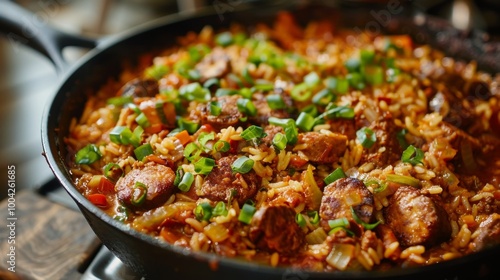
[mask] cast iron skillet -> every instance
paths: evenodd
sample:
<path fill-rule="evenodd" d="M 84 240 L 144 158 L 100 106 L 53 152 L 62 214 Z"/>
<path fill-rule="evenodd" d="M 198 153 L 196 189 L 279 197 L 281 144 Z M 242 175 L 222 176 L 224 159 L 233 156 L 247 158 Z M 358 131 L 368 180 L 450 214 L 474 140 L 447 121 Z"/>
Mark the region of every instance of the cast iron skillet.
<path fill-rule="evenodd" d="M 71 161 L 64 147 L 63 137 L 68 134 L 70 119 L 80 116 L 87 96 L 112 76 L 118 76 L 124 61 L 133 63 L 141 54 L 156 51 L 175 43 L 175 38 L 191 31 L 198 32 L 204 25 L 212 25 L 216 29 L 227 27 L 233 20 L 249 26 L 261 22 L 272 23 L 275 13 L 284 9 L 292 11 L 301 22 L 322 18 L 330 19 L 343 27 L 352 27 L 373 32 L 404 33 L 410 34 L 419 42 L 425 42 L 447 49 L 453 55 L 461 55 L 466 59 L 476 59 L 483 69 L 499 72 L 500 50 L 496 44 L 485 41 L 484 33 L 461 33 L 442 21 L 421 16 L 414 17 L 409 9 L 390 15 L 391 22 L 379 21 L 372 15 L 385 9 L 383 5 L 366 9 L 362 7 L 336 9 L 325 5 L 300 5 L 294 2 L 280 5 L 248 6 L 239 1 L 232 1 L 240 4 L 223 11 L 211 7 L 196 14 L 171 16 L 158 20 L 114 38 L 99 42 L 62 33 L 42 24 L 24 24 L 34 17 L 5 0 L 0 5 L 0 29 L 10 31 L 23 41 L 51 58 L 58 70 L 63 73 L 55 97 L 44 113 L 42 127 L 42 141 L 45 157 L 55 175 L 78 206 L 92 228 L 104 245 L 133 270 L 149 279 L 329 279 L 387 279 L 391 278 L 420 279 L 477 279 L 481 273 L 499 269 L 500 246 L 458 259 L 428 266 L 380 271 L 353 271 L 328 273 L 303 271 L 286 268 L 274 268 L 234 259 L 222 258 L 216 255 L 191 251 L 162 242 L 127 227 L 110 217 L 83 197 L 73 186 L 66 162 Z M 94 48 L 75 65 L 67 68 L 61 54 L 62 48 L 69 45 Z"/>

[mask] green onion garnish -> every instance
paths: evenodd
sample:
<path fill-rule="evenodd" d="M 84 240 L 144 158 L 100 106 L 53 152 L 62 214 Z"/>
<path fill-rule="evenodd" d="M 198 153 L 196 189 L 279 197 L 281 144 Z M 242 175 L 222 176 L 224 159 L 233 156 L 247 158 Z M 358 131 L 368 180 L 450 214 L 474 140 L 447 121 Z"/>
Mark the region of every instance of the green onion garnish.
<path fill-rule="evenodd" d="M 314 117 L 307 113 L 303 112 L 301 112 L 296 121 L 296 126 L 299 128 L 304 131 L 310 131 L 313 127 L 315 123 L 315 121 Z"/>
<path fill-rule="evenodd" d="M 231 32 L 225 32 L 218 34 L 215 38 L 215 40 L 216 44 L 225 47 L 231 45 L 234 41 L 233 36 Z"/>
<path fill-rule="evenodd" d="M 215 165 L 215 160 L 211 158 L 202 157 L 194 163 L 194 168 L 196 173 L 204 175 L 208 175 L 212 170 Z"/>
<path fill-rule="evenodd" d="M 325 184 L 328 185 L 334 182 L 339 179 L 347 177 L 342 168 L 339 167 L 336 169 L 326 177 L 324 179 Z"/>
<path fill-rule="evenodd" d="M 153 154 L 153 150 L 151 145 L 148 143 L 146 143 L 134 149 L 134 153 L 137 159 L 137 160 L 142 161 L 144 158 L 145 157 L 151 154 Z"/>
<path fill-rule="evenodd" d="M 238 94 L 238 90 L 225 88 L 218 88 L 215 94 L 216 97 L 228 96 Z"/>
<path fill-rule="evenodd" d="M 354 114 L 354 109 L 344 106 L 338 106 L 328 110 L 319 116 L 317 117 L 320 118 L 335 119 L 339 118 L 350 119 L 354 118 L 355 112 Z"/>
<path fill-rule="evenodd" d="M 235 160 L 231 166 L 232 172 L 234 173 L 238 173 L 245 174 L 251 171 L 253 167 L 254 163 L 255 162 L 251 159 L 245 156 L 243 156 Z"/>
<path fill-rule="evenodd" d="M 178 187 L 181 182 L 182 178 L 183 178 L 184 172 L 183 168 L 180 166 L 179 166 L 176 171 L 176 176 L 174 180 L 174 186 Z"/>
<path fill-rule="evenodd" d="M 301 102 L 305 101 L 309 99 L 312 93 L 312 92 L 308 84 L 304 83 L 303 83 L 296 85 L 291 91 L 291 97 L 295 100 L 299 102 Z"/>
<path fill-rule="evenodd" d="M 325 106 L 331 102 L 334 101 L 335 97 L 335 95 L 327 88 L 326 88 L 316 93 L 312 98 L 313 105 L 314 104 L 322 106 Z"/>
<path fill-rule="evenodd" d="M 147 196 L 148 189 L 146 185 L 138 181 L 136 181 L 133 188 L 131 199 L 131 204 L 135 206 L 139 206 L 144 203 L 145 200 Z"/>
<path fill-rule="evenodd" d="M 194 213 L 197 220 L 204 221 L 209 221 L 212 216 L 212 211 L 213 209 L 211 205 L 207 202 L 203 202 L 199 204 L 198 204 L 196 208 L 194 209 Z"/>
<path fill-rule="evenodd" d="M 270 109 L 275 110 L 279 109 L 283 109 L 287 107 L 281 96 L 278 94 L 271 94 L 266 97 L 267 103 L 270 108 Z"/>
<path fill-rule="evenodd" d="M 366 180 L 365 179 L 364 184 L 367 186 L 376 185 L 376 187 L 372 189 L 374 193 L 379 193 L 383 191 L 387 188 L 387 184 L 384 182 L 382 182 L 377 179 L 373 178 L 370 178 Z"/>
<path fill-rule="evenodd" d="M 184 157 L 190 161 L 191 163 L 194 159 L 195 160 L 200 156 L 202 151 L 201 147 L 197 144 L 193 142 L 192 142 L 188 144 L 187 144 L 183 152 Z"/>
<path fill-rule="evenodd" d="M 249 116 L 255 116 L 257 113 L 257 109 L 251 100 L 245 98 L 241 98 L 237 100 L 237 107 L 240 112 Z"/>
<path fill-rule="evenodd" d="M 302 227 L 306 226 L 307 223 L 304 217 L 301 213 L 297 213 L 295 219 L 296 223 L 301 227 Z"/>
<path fill-rule="evenodd" d="M 363 78 L 360 73 L 354 72 L 346 75 L 346 79 L 347 79 L 350 85 L 356 89 L 361 90 L 365 88 L 365 84 L 364 83 Z"/>
<path fill-rule="evenodd" d="M 241 222 L 248 224 L 250 223 L 253 216 L 256 211 L 256 208 L 253 206 L 248 204 L 244 204 L 240 212 L 238 219 Z"/>
<path fill-rule="evenodd" d="M 379 85 L 383 83 L 384 81 L 384 71 L 381 66 L 373 65 L 369 65 L 364 67 L 363 71 L 364 77 L 366 81 L 367 82 L 372 85 Z"/>
<path fill-rule="evenodd" d="M 405 135 L 409 132 L 405 129 L 403 129 L 398 132 L 397 131 L 396 137 L 398 141 L 398 142 L 402 149 L 407 149 L 409 145 L 406 140 Z"/>
<path fill-rule="evenodd" d="M 191 121 L 187 119 L 183 118 L 179 118 L 177 122 L 178 123 L 178 127 L 182 130 L 186 130 L 191 134 L 195 133 L 198 129 L 199 127 L 199 123 Z"/>
<path fill-rule="evenodd" d="M 103 156 L 100 152 L 98 147 L 94 144 L 88 144 L 88 145 L 84 147 L 77 152 L 75 156 L 75 162 L 78 164 L 91 164 L 98 160 Z"/>
<path fill-rule="evenodd" d="M 363 147 L 368 149 L 372 147 L 375 143 L 377 139 L 375 134 L 374 131 L 367 127 L 363 127 L 356 132 L 357 139 L 361 144 Z"/>
<path fill-rule="evenodd" d="M 371 64 L 374 60 L 375 56 L 375 52 L 373 50 L 369 50 L 365 49 L 360 51 L 360 56 L 361 64 L 366 65 Z"/>
<path fill-rule="evenodd" d="M 286 148 L 287 143 L 287 139 L 285 135 L 281 133 L 277 133 L 274 137 L 272 141 L 273 146 L 277 148 L 278 150 L 282 150 Z"/>
<path fill-rule="evenodd" d="M 123 169 L 117 164 L 112 162 L 107 164 L 103 167 L 103 175 L 108 179 L 113 182 L 116 182 L 124 173 Z"/>
<path fill-rule="evenodd" d="M 209 89 L 213 87 L 216 88 L 220 87 L 220 83 L 219 79 L 215 78 L 210 78 L 203 83 L 203 87 Z"/>
<path fill-rule="evenodd" d="M 349 226 L 349 222 L 347 218 L 344 217 L 333 220 L 328 220 L 328 224 L 331 230 L 332 229 L 338 227 L 343 227 L 345 228 Z"/>
<path fill-rule="evenodd" d="M 219 116 L 220 115 L 222 110 L 220 105 L 219 102 L 215 101 L 213 101 L 209 103 L 209 109 L 210 115 L 217 116 Z"/>
<path fill-rule="evenodd" d="M 214 144 L 213 149 L 216 152 L 221 152 L 223 153 L 229 151 L 230 147 L 230 145 L 227 141 L 221 140 L 219 140 Z"/>
<path fill-rule="evenodd" d="M 206 152 L 209 152 L 210 150 L 207 146 L 207 142 L 215 139 L 215 133 L 213 132 L 208 133 L 204 132 L 202 132 L 198 137 L 198 142 L 201 146 Z"/>
<path fill-rule="evenodd" d="M 259 91 L 257 90 L 264 91 L 270 91 L 274 89 L 274 84 L 268 81 L 264 80 L 257 80 L 255 85 L 252 87 L 252 91 Z"/>
<path fill-rule="evenodd" d="M 250 74 L 249 69 L 248 71 L 248 67 L 245 67 L 242 71 L 242 77 L 243 77 L 245 81 L 251 85 L 253 85 L 255 83 L 254 80 Z"/>
<path fill-rule="evenodd" d="M 377 226 L 382 222 L 380 220 L 374 223 L 370 224 L 363 221 L 358 217 L 353 207 L 354 206 L 350 206 L 350 208 L 351 214 L 355 222 L 363 226 L 365 229 L 370 230 L 374 229 Z"/>
<path fill-rule="evenodd" d="M 420 181 L 417 179 L 413 177 L 409 176 L 394 174 L 389 174 L 387 175 L 386 176 L 386 180 L 390 182 L 398 183 L 399 184 L 412 186 L 417 188 L 418 187 L 420 186 Z"/>
<path fill-rule="evenodd" d="M 349 88 L 349 81 L 345 78 L 338 78 L 337 81 L 336 92 L 340 94 L 344 94 L 344 93 L 348 92 Z"/>
<path fill-rule="evenodd" d="M 212 216 L 227 216 L 228 212 L 228 211 L 224 202 L 223 201 L 219 201 L 213 209 L 212 212 Z"/>
<path fill-rule="evenodd" d="M 210 92 L 207 88 L 202 87 L 198 82 L 194 82 L 186 85 L 181 86 L 179 89 L 179 96 L 189 101 L 192 101 L 205 102 L 209 101 L 211 97 Z"/>
<path fill-rule="evenodd" d="M 135 119 L 135 120 L 141 127 L 145 128 L 150 126 L 151 125 L 148 119 L 144 113 L 142 111 Z"/>
<path fill-rule="evenodd" d="M 266 135 L 262 127 L 254 125 L 252 125 L 243 131 L 240 135 L 242 138 L 248 141 L 254 141 L 262 138 Z"/>
<path fill-rule="evenodd" d="M 154 65 L 145 69 L 145 73 L 144 71 L 145 76 L 148 76 L 156 80 L 160 80 L 164 75 L 168 73 L 169 70 L 167 66 L 165 65 Z"/>
<path fill-rule="evenodd" d="M 124 126 L 117 126 L 113 128 L 109 134 L 110 139 L 113 143 L 126 145 L 130 144 L 134 146 L 134 147 L 138 147 L 140 144 L 140 137 L 139 133 L 133 133 L 128 127 Z M 134 132 L 136 131 L 135 129 Z"/>
<path fill-rule="evenodd" d="M 107 99 L 106 103 L 112 105 L 118 106 L 122 106 L 126 104 L 131 103 L 133 102 L 133 98 L 130 96 L 122 96 L 118 97 L 114 97 Z"/>
<path fill-rule="evenodd" d="M 401 159 L 404 163 L 409 163 L 412 165 L 423 164 L 424 153 L 421 149 L 417 148 L 412 145 L 410 145 L 403 151 Z"/>
<path fill-rule="evenodd" d="M 316 72 L 312 72 L 310 73 L 304 77 L 304 83 L 307 84 L 308 87 L 312 88 L 318 85 L 320 82 L 321 81 L 319 76 Z"/>
<path fill-rule="evenodd" d="M 185 172 L 182 178 L 177 187 L 182 191 L 185 192 L 189 191 L 194 180 L 194 176 L 189 172 Z"/>
<path fill-rule="evenodd" d="M 344 65 L 348 71 L 349 72 L 358 72 L 361 64 L 359 59 L 354 57 L 349 59 L 344 63 Z"/>
<path fill-rule="evenodd" d="M 314 210 L 315 211 L 308 211 L 308 214 L 307 212 L 309 219 L 310 217 L 310 222 L 314 225 L 318 224 L 320 219 L 318 211 Z"/>

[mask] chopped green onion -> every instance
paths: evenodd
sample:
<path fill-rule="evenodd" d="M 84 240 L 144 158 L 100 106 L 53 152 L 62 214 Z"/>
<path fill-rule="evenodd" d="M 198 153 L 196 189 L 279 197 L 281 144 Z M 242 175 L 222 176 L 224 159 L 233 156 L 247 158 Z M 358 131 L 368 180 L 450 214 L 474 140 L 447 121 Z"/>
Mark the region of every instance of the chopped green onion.
<path fill-rule="evenodd" d="M 312 93 L 312 92 L 309 86 L 305 83 L 301 83 L 293 87 L 290 94 L 293 99 L 299 102 L 301 102 L 305 101 L 309 99 Z"/>
<path fill-rule="evenodd" d="M 375 134 L 374 131 L 367 127 L 363 127 L 356 132 L 357 139 L 361 144 L 363 147 L 368 149 L 372 147 L 375 143 L 377 139 Z"/>
<path fill-rule="evenodd" d="M 252 90 L 253 89 L 249 88 L 243 87 L 245 88 L 241 88 L 238 92 L 238 94 L 242 96 L 243 98 L 247 99 L 251 99 L 253 94 Z"/>
<path fill-rule="evenodd" d="M 211 51 L 209 46 L 208 46 L 204 44 L 197 44 L 199 45 L 192 46 L 188 48 L 188 53 L 191 61 L 195 63 L 200 61 L 203 57 Z"/>
<path fill-rule="evenodd" d="M 340 106 L 329 109 L 315 119 L 317 120 L 325 118 L 330 119 L 338 119 L 336 118 L 350 119 L 354 118 L 355 112 L 354 114 L 354 109 L 344 106 Z"/>
<path fill-rule="evenodd" d="M 279 126 L 284 128 L 293 124 L 294 122 L 294 120 L 292 119 L 282 119 L 274 117 L 270 117 L 269 119 L 268 117 L 268 122 L 273 125 Z"/>
<path fill-rule="evenodd" d="M 198 137 L 198 141 L 201 146 L 206 152 L 210 151 L 210 149 L 206 147 L 208 141 L 216 139 L 215 138 L 215 133 L 213 132 L 208 133 L 204 132 L 202 132 Z"/>
<path fill-rule="evenodd" d="M 287 143 L 287 139 L 285 135 L 281 133 L 277 133 L 274 137 L 272 141 L 273 146 L 277 148 L 278 150 L 282 150 L 286 148 Z"/>
<path fill-rule="evenodd" d="M 148 155 L 153 154 L 153 150 L 151 145 L 148 143 L 146 143 L 134 149 L 134 153 L 137 159 L 137 160 L 141 161 Z"/>
<path fill-rule="evenodd" d="M 397 77 L 400 75 L 401 71 L 397 68 L 390 68 L 386 70 L 386 80 L 388 83 L 392 83 L 396 81 Z"/>
<path fill-rule="evenodd" d="M 183 191 L 181 192 L 185 192 L 189 191 L 194 180 L 194 176 L 189 172 L 185 172 L 181 180 L 178 185 L 179 190 Z"/>
<path fill-rule="evenodd" d="M 309 219 L 310 217 L 310 222 L 314 225 L 318 224 L 320 220 L 319 214 L 318 211 L 314 210 L 315 211 L 308 211 L 308 214 L 307 212 Z"/>
<path fill-rule="evenodd" d="M 196 173 L 204 175 L 208 175 L 212 170 L 215 165 L 215 160 L 210 158 L 202 157 L 194 163 L 194 168 Z"/>
<path fill-rule="evenodd" d="M 412 165 L 423 164 L 424 153 L 421 149 L 417 148 L 412 145 L 410 145 L 403 151 L 401 159 L 403 163 L 409 163 Z"/>
<path fill-rule="evenodd" d="M 208 89 L 202 87 L 198 82 L 194 82 L 186 85 L 181 86 L 179 89 L 179 96 L 189 101 L 192 101 L 205 102 L 209 101 L 211 97 L 210 92 Z"/>
<path fill-rule="evenodd" d="M 255 90 L 254 91 L 258 90 L 263 91 L 269 91 L 274 90 L 274 84 L 269 82 L 265 80 L 257 80 L 255 85 L 251 88 Z"/>
<path fill-rule="evenodd" d="M 191 134 L 195 133 L 198 129 L 199 128 L 199 124 L 197 123 L 184 118 L 179 118 L 178 121 L 178 125 L 181 130 L 186 130 Z"/>
<path fill-rule="evenodd" d="M 366 81 L 367 82 L 372 85 L 379 85 L 383 83 L 384 81 L 384 71 L 381 66 L 373 65 L 368 65 L 363 68 L 363 71 L 364 77 Z"/>
<path fill-rule="evenodd" d="M 324 106 L 335 100 L 335 95 L 327 88 L 326 88 L 316 93 L 312 98 L 312 102 L 317 105 Z"/>
<path fill-rule="evenodd" d="M 318 110 L 316 106 L 317 105 L 311 104 L 303 108 L 301 112 L 304 112 L 310 115 L 314 118 L 318 114 Z"/>
<path fill-rule="evenodd" d="M 229 80 L 236 84 L 240 88 L 244 88 L 244 84 L 240 77 L 233 73 L 229 73 L 227 76 L 228 80 Z"/>
<path fill-rule="evenodd" d="M 292 119 L 281 119 L 274 117 L 270 117 L 268 120 L 269 123 L 273 125 L 279 126 L 284 128 L 286 139 L 287 137 L 288 144 L 294 145 L 298 140 L 298 130 L 296 127 L 295 121 Z"/>
<path fill-rule="evenodd" d="M 215 101 L 213 101 L 209 103 L 209 111 L 210 115 L 217 116 L 219 116 L 220 115 L 222 110 L 219 102 Z"/>
<path fill-rule="evenodd" d="M 409 176 L 394 174 L 389 174 L 387 175 L 386 176 L 386 180 L 390 182 L 398 183 L 399 184 L 412 186 L 417 188 L 418 187 L 420 186 L 420 181 L 417 179 L 413 177 Z"/>
<path fill-rule="evenodd" d="M 259 126 L 253 125 L 251 125 L 251 126 L 244 130 L 240 135 L 242 138 L 248 141 L 252 141 L 261 139 L 261 138 L 265 137 L 266 133 L 265 135 L 263 128 Z"/>
<path fill-rule="evenodd" d="M 187 144 L 183 152 L 184 157 L 190 161 L 191 162 L 195 160 L 200 156 L 202 151 L 201 147 L 197 144 L 193 142 Z"/>
<path fill-rule="evenodd" d="M 266 98 L 268 106 L 273 110 L 283 109 L 287 107 L 281 96 L 278 94 L 271 94 L 266 97 Z"/>
<path fill-rule="evenodd" d="M 231 45 L 234 41 L 233 36 L 231 32 L 225 32 L 218 34 L 215 38 L 215 40 L 216 44 L 225 47 Z"/>
<path fill-rule="evenodd" d="M 257 109 L 251 100 L 245 98 L 241 98 L 237 100 L 237 107 L 240 112 L 245 114 L 249 116 L 255 116 L 257 113 Z"/>
<path fill-rule="evenodd" d="M 221 152 L 223 153 L 229 151 L 230 147 L 230 145 L 227 141 L 221 140 L 219 140 L 214 144 L 213 149 L 216 152 Z"/>
<path fill-rule="evenodd" d="M 117 164 L 112 162 L 107 164 L 103 167 L 103 175 L 108 179 L 113 182 L 116 182 L 119 178 L 123 176 L 124 172 L 123 169 Z"/>
<path fill-rule="evenodd" d="M 370 64 L 374 62 L 375 54 L 376 53 L 372 50 L 368 50 L 366 49 L 360 51 L 360 56 L 361 64 L 366 65 Z"/>
<path fill-rule="evenodd" d="M 245 156 L 243 156 L 234 161 L 231 167 L 233 173 L 238 173 L 245 174 L 251 171 L 253 167 L 255 161 Z"/>
<path fill-rule="evenodd" d="M 216 88 L 220 87 L 220 83 L 219 79 L 215 78 L 210 78 L 203 83 L 203 87 L 209 89 L 213 87 L 217 87 Z"/>
<path fill-rule="evenodd" d="M 320 82 L 321 81 L 319 76 L 316 72 L 312 72 L 310 73 L 304 77 L 304 82 L 308 87 L 312 88 L 318 85 Z"/>
<path fill-rule="evenodd" d="M 338 180 L 338 179 L 345 178 L 347 177 L 342 168 L 339 167 L 336 169 L 326 177 L 325 177 L 324 181 L 326 185 L 328 185 Z"/>
<path fill-rule="evenodd" d="M 361 90 L 365 88 L 365 84 L 364 83 L 363 78 L 360 73 L 354 72 L 346 75 L 346 78 L 351 86 L 359 90 Z"/>
<path fill-rule="evenodd" d="M 376 185 L 376 188 L 373 188 L 373 192 L 375 193 L 379 193 L 383 191 L 387 188 L 387 184 L 378 180 L 378 179 L 373 178 L 369 178 L 363 183 L 367 186 Z"/>
<path fill-rule="evenodd" d="M 244 204 L 240 212 L 238 219 L 239 221 L 244 223 L 246 224 L 250 224 L 251 221 L 253 216 L 256 211 L 256 208 L 253 206 L 248 204 Z"/>
<path fill-rule="evenodd" d="M 324 85 L 327 87 L 325 88 L 331 90 L 329 91 L 334 91 L 336 89 L 337 85 L 337 78 L 335 77 L 326 77 L 328 78 L 324 79 Z"/>
<path fill-rule="evenodd" d="M 198 204 L 196 208 L 194 209 L 194 213 L 197 220 L 204 221 L 209 221 L 212 216 L 212 211 L 213 209 L 211 205 L 207 202 L 203 202 L 199 204 Z"/>
<path fill-rule="evenodd" d="M 160 80 L 164 75 L 168 73 L 169 70 L 167 66 L 165 65 L 154 65 L 145 69 L 145 73 L 144 71 L 145 76 L 148 76 L 156 80 Z"/>
<path fill-rule="evenodd" d="M 142 127 L 145 128 L 150 126 L 151 125 L 148 119 L 144 113 L 142 111 L 135 119 L 138 124 Z"/>
<path fill-rule="evenodd" d="M 246 67 L 242 70 L 242 76 L 245 80 L 245 81 L 251 85 L 253 85 L 255 82 L 251 75 L 250 74 L 249 69 L 248 71 L 248 66 Z"/>
<path fill-rule="evenodd" d="M 131 144 L 135 147 L 138 147 L 140 144 L 140 134 L 142 133 L 139 133 L 141 130 L 134 130 L 134 132 L 138 131 L 136 132 L 138 133 L 134 133 L 128 127 L 124 126 L 117 126 L 113 128 L 109 134 L 110 139 L 113 143 L 126 145 Z"/>
<path fill-rule="evenodd" d="M 296 121 L 296 126 L 302 130 L 305 131 L 310 131 L 313 127 L 315 123 L 315 121 L 314 117 L 305 112 L 301 112 Z"/>
<path fill-rule="evenodd" d="M 328 232 L 328 235 L 331 235 L 341 230 L 345 231 L 348 235 L 349 236 L 355 236 L 354 232 L 344 227 L 336 227 L 332 229 Z"/>
<path fill-rule="evenodd" d="M 296 223 L 301 227 L 302 227 L 306 226 L 307 223 L 304 217 L 301 213 L 297 213 L 295 219 Z"/>
<path fill-rule="evenodd" d="M 338 227 L 342 227 L 347 228 L 349 226 L 349 222 L 347 218 L 344 217 L 333 220 L 328 220 L 328 224 L 331 230 L 332 229 Z"/>
<path fill-rule="evenodd" d="M 349 72 L 358 72 L 361 64 L 359 59 L 354 57 L 349 59 L 344 63 L 344 65 L 348 71 Z"/>
<path fill-rule="evenodd" d="M 138 114 L 142 113 L 142 112 L 139 107 L 135 104 L 134 103 L 130 103 L 129 102 L 128 107 L 134 111 L 134 113 Z"/>
<path fill-rule="evenodd" d="M 183 178 L 184 172 L 183 168 L 180 166 L 179 166 L 176 171 L 176 176 L 174 180 L 174 186 L 178 187 L 181 182 L 182 178 Z"/>
<path fill-rule="evenodd" d="M 402 149 L 407 149 L 409 145 L 406 140 L 405 135 L 409 132 L 405 129 L 400 130 L 402 131 L 397 132 L 396 137 Z"/>
<path fill-rule="evenodd" d="M 133 98 L 130 96 L 122 96 L 118 97 L 114 97 L 107 99 L 106 103 L 112 105 L 118 106 L 122 106 L 126 104 L 131 103 L 133 102 Z"/>
<path fill-rule="evenodd" d="M 147 196 L 148 190 L 147 186 L 144 184 L 138 181 L 136 181 L 133 188 L 131 198 L 131 204 L 135 206 L 139 206 L 143 204 L 145 201 Z"/>
<path fill-rule="evenodd" d="M 75 162 L 78 164 L 91 164 L 98 160 L 103 156 L 100 152 L 98 147 L 94 144 L 88 144 L 77 152 L 75 156 Z"/>
<path fill-rule="evenodd" d="M 167 124 L 168 122 L 168 120 L 165 114 L 164 107 L 164 105 L 166 102 L 162 100 L 155 102 L 155 109 L 158 116 L 163 124 Z M 146 119 L 147 121 L 147 118 Z"/>
<path fill-rule="evenodd" d="M 223 201 L 219 201 L 213 209 L 212 214 L 214 216 L 227 216 L 228 212 L 228 211 L 224 202 Z"/>
<path fill-rule="evenodd" d="M 189 80 L 196 81 L 200 79 L 201 79 L 201 74 L 199 70 L 195 69 L 191 69 L 187 71 L 187 77 Z"/>
<path fill-rule="evenodd" d="M 238 90 L 226 88 L 218 88 L 215 94 L 216 97 L 227 96 L 238 94 Z"/>
<path fill-rule="evenodd" d="M 378 226 L 381 222 L 380 220 L 374 223 L 370 224 L 363 221 L 358 217 L 353 207 L 354 206 L 350 206 L 350 208 L 351 214 L 355 222 L 361 225 L 367 230 L 371 230 Z"/>
<path fill-rule="evenodd" d="M 349 80 L 345 78 L 338 78 L 337 81 L 336 92 L 340 94 L 344 94 L 344 93 L 348 92 L 349 88 Z"/>

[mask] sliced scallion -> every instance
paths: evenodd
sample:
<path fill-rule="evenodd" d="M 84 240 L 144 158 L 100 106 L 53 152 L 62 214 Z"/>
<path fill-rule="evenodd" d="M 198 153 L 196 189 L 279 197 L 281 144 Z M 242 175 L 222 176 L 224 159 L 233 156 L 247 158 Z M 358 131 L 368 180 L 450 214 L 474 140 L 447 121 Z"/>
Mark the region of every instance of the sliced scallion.
<path fill-rule="evenodd" d="M 351 214 L 355 222 L 362 226 L 367 230 L 371 230 L 378 226 L 381 222 L 380 220 L 374 223 L 370 224 L 363 221 L 358 217 L 352 205 L 350 208 Z"/>
<path fill-rule="evenodd" d="M 302 130 L 305 131 L 310 131 L 313 127 L 315 123 L 315 121 L 314 117 L 307 113 L 303 112 L 301 112 L 298 117 L 296 121 L 296 126 Z"/>
<path fill-rule="evenodd" d="M 124 173 L 123 169 L 117 164 L 112 162 L 107 164 L 103 167 L 103 175 L 108 179 L 113 182 L 116 182 Z"/>
<path fill-rule="evenodd" d="M 318 211 L 314 210 L 312 211 L 308 211 L 308 216 L 310 219 L 311 224 L 315 225 L 319 223 L 320 219 Z"/>
<path fill-rule="evenodd" d="M 363 147 L 368 149 L 372 147 L 375 143 L 377 139 L 374 131 L 371 129 L 367 127 L 363 127 L 356 132 L 357 139 L 361 144 Z"/>
<path fill-rule="evenodd" d="M 197 220 L 204 221 L 208 221 L 212 217 L 212 213 L 213 209 L 211 205 L 207 202 L 203 202 L 199 204 L 198 204 L 196 208 L 194 209 L 194 213 Z"/>
<path fill-rule="evenodd" d="M 213 209 L 212 211 L 212 215 L 215 216 L 227 216 L 228 212 L 228 211 L 224 202 L 223 201 L 219 201 Z"/>
<path fill-rule="evenodd" d="M 404 185 L 408 185 L 411 186 L 416 187 L 416 188 L 420 186 L 420 181 L 417 179 L 411 176 L 400 175 L 396 174 L 388 174 L 386 175 L 386 179 L 388 182 L 392 182 Z"/>
<path fill-rule="evenodd" d="M 245 156 L 243 156 L 234 161 L 231 167 L 233 173 L 238 173 L 245 174 L 251 171 L 253 167 L 255 161 Z"/>
<path fill-rule="evenodd" d="M 133 188 L 131 198 L 131 204 L 135 206 L 139 206 L 143 204 L 145 201 L 147 196 L 148 190 L 147 186 L 143 183 L 136 181 Z"/>
<path fill-rule="evenodd" d="M 326 177 L 324 178 L 324 182 L 327 186 L 328 185 L 338 180 L 338 179 L 345 178 L 347 177 L 342 168 L 339 167 L 336 169 Z"/>
<path fill-rule="evenodd" d="M 304 217 L 301 213 L 297 213 L 295 219 L 296 223 L 301 227 L 302 227 L 306 226 L 307 223 Z"/>
<path fill-rule="evenodd" d="M 304 83 L 301 83 L 292 88 L 291 93 L 290 93 L 292 98 L 297 101 L 299 102 L 303 102 L 309 99 L 312 93 L 312 92 L 308 84 Z"/>
<path fill-rule="evenodd" d="M 349 226 L 349 222 L 347 218 L 344 217 L 333 220 L 328 220 L 328 224 L 331 230 L 332 229 L 338 227 L 342 227 L 347 228 Z"/>
<path fill-rule="evenodd" d="M 213 149 L 216 152 L 221 152 L 223 153 L 229 151 L 230 147 L 230 145 L 227 141 L 221 140 L 219 140 L 214 144 Z"/>
<path fill-rule="evenodd" d="M 151 145 L 148 143 L 146 143 L 134 149 L 134 153 L 137 159 L 137 160 L 142 161 L 144 158 L 145 157 L 151 154 L 153 154 L 153 150 Z"/>
<path fill-rule="evenodd" d="M 91 164 L 98 160 L 103 156 L 100 152 L 98 147 L 94 144 L 88 144 L 77 152 L 75 156 L 75 162 L 78 164 Z"/>
<path fill-rule="evenodd" d="M 196 173 L 204 175 L 208 175 L 212 170 L 215 165 L 215 160 L 211 158 L 201 157 L 201 158 L 197 160 L 194 164 L 194 168 Z"/>
<path fill-rule="evenodd" d="M 197 123 L 184 118 L 179 118 L 177 122 L 178 122 L 178 125 L 182 132 L 182 130 L 184 130 L 188 131 L 188 133 L 192 134 L 196 132 L 198 130 L 199 126 L 199 124 Z"/>
<path fill-rule="evenodd" d="M 285 135 L 281 133 L 276 133 L 272 141 L 273 146 L 277 148 L 278 150 L 282 150 L 286 148 L 287 143 L 287 139 Z"/>
<path fill-rule="evenodd" d="M 286 105 L 282 98 L 279 94 L 271 94 L 266 97 L 267 103 L 270 108 L 270 109 L 275 110 L 282 109 L 286 108 Z"/>
<path fill-rule="evenodd" d="M 135 118 L 135 120 L 141 127 L 146 128 L 150 126 L 151 125 L 146 115 L 142 112 Z"/>
<path fill-rule="evenodd" d="M 240 135 L 242 138 L 248 141 L 252 141 L 261 139 L 261 138 L 265 137 L 266 133 L 265 135 L 263 128 L 259 126 L 253 125 L 244 130 Z"/>
<path fill-rule="evenodd" d="M 248 204 L 244 204 L 240 212 L 238 219 L 239 221 L 244 223 L 249 225 L 252 219 L 252 218 L 256 211 L 256 208 L 253 206 Z"/>
<path fill-rule="evenodd" d="M 420 149 L 411 145 L 409 145 L 402 154 L 401 158 L 402 162 L 407 163 L 409 163 L 414 166 L 414 165 L 423 164 L 424 152 Z"/>
<path fill-rule="evenodd" d="M 237 107 L 240 112 L 249 116 L 255 116 L 257 113 L 257 109 L 251 100 L 245 98 L 241 98 L 237 100 Z"/>
<path fill-rule="evenodd" d="M 217 116 L 219 116 L 220 115 L 222 110 L 219 102 L 215 101 L 213 101 L 209 103 L 209 109 L 210 115 Z"/>
<path fill-rule="evenodd" d="M 327 88 L 326 88 L 316 93 L 312 98 L 313 105 L 314 104 L 322 106 L 325 106 L 331 102 L 334 101 L 335 97 L 335 95 Z"/>
<path fill-rule="evenodd" d="M 189 172 L 185 172 L 183 175 L 181 180 L 178 185 L 179 190 L 185 192 L 189 191 L 194 180 L 194 176 Z"/>
<path fill-rule="evenodd" d="M 216 44 L 225 47 L 231 45 L 234 41 L 233 36 L 231 32 L 225 32 L 218 34 L 215 38 L 215 40 Z"/>

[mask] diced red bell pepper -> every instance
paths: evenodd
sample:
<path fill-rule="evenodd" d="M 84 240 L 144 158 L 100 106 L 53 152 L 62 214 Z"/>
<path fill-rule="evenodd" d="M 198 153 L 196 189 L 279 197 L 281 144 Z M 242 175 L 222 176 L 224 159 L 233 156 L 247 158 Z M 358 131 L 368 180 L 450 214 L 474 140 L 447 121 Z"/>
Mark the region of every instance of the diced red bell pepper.
<path fill-rule="evenodd" d="M 106 196 L 102 194 L 91 194 L 87 196 L 87 198 L 88 200 L 95 205 L 101 208 L 107 208 L 109 205 L 107 201 Z"/>

